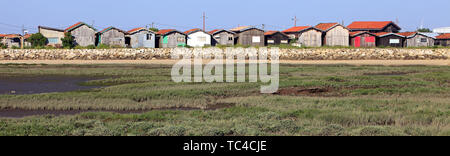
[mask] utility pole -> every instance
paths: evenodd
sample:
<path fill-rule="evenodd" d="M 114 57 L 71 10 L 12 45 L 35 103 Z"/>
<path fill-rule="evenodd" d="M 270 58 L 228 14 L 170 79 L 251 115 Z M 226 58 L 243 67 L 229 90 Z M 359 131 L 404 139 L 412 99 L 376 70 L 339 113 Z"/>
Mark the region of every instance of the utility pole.
<path fill-rule="evenodd" d="M 294 22 L 294 27 L 298 26 L 297 25 L 297 22 L 298 20 L 296 16 L 295 15 L 293 19 L 292 19 Z"/>
<path fill-rule="evenodd" d="M 265 24 L 262 24 L 262 30 L 265 30 Z"/>
<path fill-rule="evenodd" d="M 20 38 L 20 46 L 22 50 L 24 47 L 24 43 L 25 31 L 26 31 L 24 27 L 24 25 L 22 25 L 22 36 Z"/>
<path fill-rule="evenodd" d="M 207 13 L 203 12 L 203 31 L 206 31 L 206 14 Z"/>

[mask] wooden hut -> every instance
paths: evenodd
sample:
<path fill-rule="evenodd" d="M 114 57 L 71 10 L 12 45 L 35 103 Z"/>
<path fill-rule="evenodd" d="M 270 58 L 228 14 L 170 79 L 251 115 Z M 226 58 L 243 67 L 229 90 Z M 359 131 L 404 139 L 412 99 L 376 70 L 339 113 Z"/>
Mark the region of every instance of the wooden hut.
<path fill-rule="evenodd" d="M 321 23 L 317 25 L 314 27 L 322 31 L 323 32 L 322 37 L 322 44 L 325 46 L 349 46 L 349 31 L 346 27 L 341 25 L 338 23 Z"/>
<path fill-rule="evenodd" d="M 155 34 L 154 32 L 142 27 L 141 28 L 137 28 L 130 30 L 127 32 L 128 34 L 126 37 L 126 44 L 130 46 L 132 48 L 155 48 L 156 38 Z"/>
<path fill-rule="evenodd" d="M 436 37 L 436 45 L 445 46 L 450 46 L 450 33 L 444 33 L 446 34 L 442 34 Z"/>
<path fill-rule="evenodd" d="M 185 47 L 186 45 L 186 35 L 183 33 L 174 29 L 162 29 L 164 30 L 160 30 L 156 33 L 157 37 L 157 47 L 162 48 L 166 48 Z"/>
<path fill-rule="evenodd" d="M 377 47 L 403 47 L 405 39 L 405 37 L 396 33 L 382 32 L 378 33 L 375 33 L 376 37 L 377 35 L 376 43 Z"/>
<path fill-rule="evenodd" d="M 232 32 L 236 33 L 235 38 L 235 43 L 240 45 L 249 46 L 264 46 L 264 40 L 265 42 L 264 35 L 264 31 L 260 29 L 254 27 L 246 26 L 241 26 L 243 27 L 239 27 L 231 29 Z"/>
<path fill-rule="evenodd" d="M 300 26 L 298 27 L 293 27 L 283 31 L 282 32 L 286 34 L 292 39 L 296 40 L 296 42 L 299 46 L 314 47 L 318 47 L 322 46 L 322 31 L 314 27 L 306 26 Z"/>
<path fill-rule="evenodd" d="M 289 44 L 289 36 L 279 31 L 268 31 L 264 33 L 265 37 L 265 45 L 276 45 L 285 44 Z"/>
<path fill-rule="evenodd" d="M 198 47 L 211 46 L 211 34 L 208 33 L 200 29 L 192 29 L 185 32 L 183 33 L 187 35 L 187 45 L 193 47 Z"/>
<path fill-rule="evenodd" d="M 21 35 L 19 34 L 6 34 L 8 35 L 4 35 L 2 43 L 7 47 L 10 48 L 16 47 L 17 48 L 21 47 Z"/>
<path fill-rule="evenodd" d="M 227 30 L 221 29 L 216 29 L 209 32 L 208 33 L 212 35 L 212 44 L 213 46 L 220 45 L 233 46 L 235 41 L 234 37 L 236 33 Z"/>
<path fill-rule="evenodd" d="M 376 47 L 376 35 L 369 32 L 364 31 L 361 31 L 357 32 L 350 32 L 350 42 L 351 46 L 359 48 L 360 47 Z"/>
<path fill-rule="evenodd" d="M 113 27 L 108 27 L 97 33 L 98 42 L 97 46 L 98 45 L 102 44 L 117 47 L 126 47 L 125 40 L 125 36 L 128 33 L 120 29 Z"/>
<path fill-rule="evenodd" d="M 401 29 L 400 27 L 393 22 L 391 21 L 356 21 L 347 26 L 348 29 L 353 32 L 356 31 L 367 31 L 373 33 L 385 32 L 389 32 L 398 33 Z"/>
<path fill-rule="evenodd" d="M 96 41 L 96 29 L 91 26 L 87 24 L 82 22 L 79 22 L 65 29 L 65 32 L 70 32 L 71 34 L 74 38 L 74 43 L 75 45 L 84 46 L 95 45 Z"/>
<path fill-rule="evenodd" d="M 62 40 L 60 39 L 64 38 L 64 30 L 55 28 L 48 27 L 42 26 L 38 26 L 38 32 L 42 34 L 43 36 L 47 38 L 48 42 L 47 43 L 48 46 L 58 47 L 62 47 Z"/>
<path fill-rule="evenodd" d="M 404 46 L 407 47 L 425 47 L 434 46 L 435 42 L 433 37 L 430 37 L 426 35 L 419 32 L 401 32 L 403 33 L 398 33 L 399 35 L 404 36 L 405 36 Z"/>

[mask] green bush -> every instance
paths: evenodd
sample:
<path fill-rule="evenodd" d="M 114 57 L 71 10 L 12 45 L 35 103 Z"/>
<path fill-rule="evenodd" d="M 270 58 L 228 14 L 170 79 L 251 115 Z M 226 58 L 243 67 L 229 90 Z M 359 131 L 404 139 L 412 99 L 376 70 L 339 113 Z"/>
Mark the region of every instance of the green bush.
<path fill-rule="evenodd" d="M 35 33 L 37 34 L 33 34 L 26 40 L 31 43 L 32 47 L 44 47 L 48 41 L 46 37 L 45 37 L 40 33 Z"/>
<path fill-rule="evenodd" d="M 100 44 L 95 48 L 100 49 L 109 49 L 112 48 L 108 45 L 102 44 Z"/>
<path fill-rule="evenodd" d="M 66 48 L 73 48 L 75 46 L 74 43 L 74 38 L 71 34 L 70 32 L 66 32 L 64 35 L 64 38 L 60 39 L 62 40 L 63 47 Z"/>

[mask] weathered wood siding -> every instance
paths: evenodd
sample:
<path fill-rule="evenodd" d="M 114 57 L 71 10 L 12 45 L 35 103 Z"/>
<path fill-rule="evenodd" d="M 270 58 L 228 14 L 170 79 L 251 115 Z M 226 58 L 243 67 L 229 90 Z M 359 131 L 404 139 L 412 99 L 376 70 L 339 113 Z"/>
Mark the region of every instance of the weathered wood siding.
<path fill-rule="evenodd" d="M 436 40 L 436 45 L 445 46 L 450 46 L 450 39 L 440 39 Z"/>
<path fill-rule="evenodd" d="M 289 37 L 278 32 L 279 33 L 276 33 L 272 35 L 266 35 L 265 38 L 265 44 L 268 45 L 276 45 L 285 44 L 289 44 Z"/>
<path fill-rule="evenodd" d="M 174 32 L 169 34 L 161 36 L 160 35 L 159 42 L 159 47 L 162 48 L 174 48 L 180 46 L 186 46 L 186 35 L 176 32 Z"/>
<path fill-rule="evenodd" d="M 378 32 L 389 32 L 398 33 L 400 30 L 392 24 L 390 24 L 390 25 L 386 27 L 381 31 Z"/>
<path fill-rule="evenodd" d="M 48 42 L 47 45 L 54 46 L 59 46 L 57 45 L 61 46 L 62 44 L 62 40 L 60 39 L 64 38 L 64 32 L 62 31 L 57 31 L 48 29 L 40 28 L 38 29 L 39 33 L 40 33 L 49 40 L 52 39 L 56 39 L 57 41 L 56 43 L 52 43 Z"/>
<path fill-rule="evenodd" d="M 237 44 L 241 45 L 250 46 L 264 46 L 265 37 L 264 36 L 264 31 L 257 29 L 251 29 L 249 30 L 237 33 L 235 37 L 236 39 L 237 37 Z"/>
<path fill-rule="evenodd" d="M 352 46 L 354 47 L 358 47 L 355 43 L 356 43 L 355 40 L 359 40 L 360 42 L 358 43 L 360 43 L 359 47 L 374 47 L 376 46 L 376 36 L 365 33 L 366 34 L 362 34 L 357 36 L 351 37 L 350 41 Z M 367 42 L 367 38 L 373 38 L 374 40 L 374 42 Z"/>
<path fill-rule="evenodd" d="M 130 46 L 133 48 L 155 48 L 156 38 L 155 39 L 155 34 L 148 31 L 141 31 L 134 34 L 130 35 Z"/>
<path fill-rule="evenodd" d="M 403 47 L 404 39 L 404 38 L 399 36 L 393 35 L 387 35 L 389 36 L 379 37 L 377 38 L 376 42 L 378 47 L 382 46 L 387 47 Z M 399 43 L 390 43 L 391 40 L 397 40 L 398 38 Z"/>
<path fill-rule="evenodd" d="M 323 41 L 325 46 L 349 46 L 349 30 L 344 28 L 344 27 L 339 25 L 335 27 L 323 34 Z"/>
<path fill-rule="evenodd" d="M 305 31 L 300 34 L 297 42 L 302 46 L 309 47 L 318 47 L 322 46 L 322 32 L 318 30 L 314 29 L 310 29 L 306 31 Z"/>
<path fill-rule="evenodd" d="M 85 25 L 83 25 L 71 31 L 71 35 L 73 36 L 75 41 L 75 45 L 84 46 L 95 45 L 96 35 L 96 34 L 95 30 Z"/>
<path fill-rule="evenodd" d="M 116 29 L 111 29 L 101 34 L 100 35 L 100 44 L 103 44 L 111 46 L 115 46 L 124 47 L 126 46 L 125 41 L 125 34 L 122 32 Z"/>
<path fill-rule="evenodd" d="M 434 39 L 430 37 L 420 34 L 416 34 L 414 37 L 406 39 L 405 43 L 406 47 L 423 47 L 434 46 Z"/>
<path fill-rule="evenodd" d="M 212 44 L 215 45 L 230 45 L 230 46 L 234 45 L 234 34 L 224 31 L 221 31 L 223 32 L 218 33 L 213 36 L 213 40 Z"/>

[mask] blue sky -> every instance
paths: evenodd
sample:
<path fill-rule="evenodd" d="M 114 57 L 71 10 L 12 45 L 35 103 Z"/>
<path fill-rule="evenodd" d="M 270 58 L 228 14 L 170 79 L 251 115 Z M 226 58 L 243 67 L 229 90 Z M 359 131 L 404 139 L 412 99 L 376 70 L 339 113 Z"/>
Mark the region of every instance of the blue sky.
<path fill-rule="evenodd" d="M 127 30 L 137 27 L 143 27 L 154 22 L 157 28 L 173 28 L 183 31 L 192 28 L 202 28 L 202 11 L 207 13 L 207 30 L 218 28 L 228 29 L 236 26 L 251 25 L 259 26 L 264 23 L 267 30 L 283 30 L 294 25 L 292 19 L 295 15 L 299 20 L 297 25 L 315 25 L 321 22 L 342 22 L 346 25 L 357 20 L 385 20 L 396 21 L 397 17 L 400 25 L 406 31 L 414 30 L 423 23 L 424 27 L 431 28 L 450 26 L 450 17 L 449 0 L 343 0 L 223 0 L 128 0 L 124 1 L 114 0 L 13 0 L 0 0 L 2 16 L 0 16 L 0 33 L 19 33 L 23 24 L 31 33 L 36 32 L 39 25 L 60 28 L 65 28 L 79 21 L 94 25 L 97 29 L 101 29 L 112 26 Z"/>

